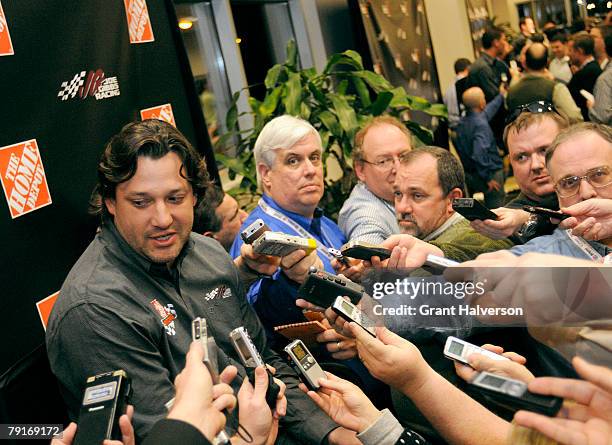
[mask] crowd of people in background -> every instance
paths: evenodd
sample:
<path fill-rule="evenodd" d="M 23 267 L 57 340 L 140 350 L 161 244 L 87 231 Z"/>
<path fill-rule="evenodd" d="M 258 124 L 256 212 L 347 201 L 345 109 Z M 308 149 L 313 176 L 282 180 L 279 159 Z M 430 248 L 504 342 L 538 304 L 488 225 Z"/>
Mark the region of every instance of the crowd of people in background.
<path fill-rule="evenodd" d="M 319 206 L 324 193 L 324 147 L 317 129 L 301 118 L 285 115 L 272 119 L 262 128 L 254 148 L 257 180 L 263 196 L 248 215 L 233 197 L 208 180 L 203 160 L 176 127 L 151 119 L 126 125 L 105 147 L 98 168 L 99 182 L 89 203 L 102 222 L 100 231 L 68 275 L 50 318 L 46 335 L 49 358 L 71 416 L 76 421 L 87 376 L 122 368 L 131 376 L 134 393 L 128 413 L 120 419 L 122 439 L 104 444 L 212 443 L 227 426 L 233 444 L 309 443 L 327 445 L 485 444 L 552 443 L 579 445 L 612 444 L 612 290 L 605 274 L 612 257 L 612 35 L 610 24 L 595 25 L 589 32 L 537 34 L 531 17 L 520 20 L 521 44 L 512 47 L 501 29 L 487 29 L 482 38 L 483 53 L 475 62 L 460 58 L 455 64 L 456 79 L 444 96 L 454 150 L 422 145 L 396 117 L 378 116 L 365 122 L 355 136 L 351 159 L 357 181 L 334 222 Z M 444 273 L 446 281 L 467 280 L 467 270 L 480 270 L 499 306 L 528 305 L 532 309 L 519 327 L 458 325 L 441 329 L 387 311 L 374 335 L 331 310 L 298 297 L 313 268 L 365 285 L 370 270 L 398 273 L 423 272 L 431 255 L 459 262 Z M 555 418 L 481 402 L 466 392 L 464 383 L 483 371 L 525 382 L 532 393 L 559 396 L 566 402 Z M 323 328 L 314 339 L 311 351 L 327 372 L 317 391 L 307 388 L 280 355 L 288 341 L 274 328 L 311 321 L 314 316 Z M 260 218 L 271 231 L 317 241 L 311 253 L 301 249 L 279 257 L 257 254 L 239 233 Z M 239 325 L 247 328 L 270 371 L 259 366 L 251 380 L 227 336 Z M 204 364 L 202 346 L 191 342 L 191 319 L 204 316 L 218 348 L 220 376 L 215 381 Z M 502 361 L 472 353 L 467 364 L 451 362 L 441 353 L 450 334 L 507 358 Z M 576 286 L 556 286 L 533 269 L 537 266 L 580 268 L 590 279 L 576 298 Z M 389 257 L 363 260 L 331 254 L 353 240 L 389 249 Z M 496 218 L 468 220 L 456 210 L 452 201 L 478 194 Z M 564 219 L 527 212 L 524 205 L 564 212 Z M 281 388 L 273 407 L 266 402 L 266 391 L 272 379 Z M 55 445 L 70 445 L 79 427 L 72 423 Z M 391 293 L 380 302 L 388 309 L 401 307 L 405 300 Z M 512 174 L 519 192 L 509 197 L 504 186 Z"/>

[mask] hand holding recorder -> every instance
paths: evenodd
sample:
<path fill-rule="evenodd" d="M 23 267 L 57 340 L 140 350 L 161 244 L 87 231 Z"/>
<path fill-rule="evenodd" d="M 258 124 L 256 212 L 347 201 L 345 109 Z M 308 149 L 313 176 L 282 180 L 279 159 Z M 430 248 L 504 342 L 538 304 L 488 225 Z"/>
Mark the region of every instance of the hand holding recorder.
<path fill-rule="evenodd" d="M 455 361 L 455 369 L 458 375 L 467 382 L 473 379 L 478 372 L 485 371 L 493 374 L 511 378 L 527 383 L 535 378 L 531 372 L 525 367 L 526 359 L 522 356 L 513 352 L 504 352 L 502 347 L 489 344 L 486 344 L 481 347 L 476 346 L 455 337 L 448 337 L 444 352 L 445 356 Z"/>
<path fill-rule="evenodd" d="M 600 198 L 592 198 L 562 209 L 569 217 L 560 223 L 560 228 L 571 228 L 574 235 L 579 236 L 587 240 L 602 240 L 612 237 L 612 200 Z"/>
<path fill-rule="evenodd" d="M 220 379 L 221 383 L 213 386 L 212 377 L 204 363 L 205 351 L 201 344 L 195 341 L 190 345 L 185 367 L 175 379 L 176 394 L 174 403 L 168 415 L 168 419 L 176 419 L 189 423 L 199 429 L 206 438 L 211 441 L 223 430 L 226 420 L 223 410 L 232 410 L 237 403 L 229 384 L 235 375 L 235 369 L 222 373 Z M 225 376 L 229 375 L 231 379 Z"/>
<path fill-rule="evenodd" d="M 348 429 L 359 433 L 365 430 L 377 420 L 381 416 L 381 412 L 377 409 L 363 392 L 355 385 L 330 373 L 326 373 L 326 377 L 319 379 L 320 388 L 318 391 L 310 390 L 302 383 L 300 387 L 314 402 L 320 408 L 335 422 L 341 426 Z"/>
<path fill-rule="evenodd" d="M 517 412 L 514 419 L 518 425 L 534 429 L 561 444 L 572 445 L 595 445 L 612 443 L 612 370 L 605 367 L 592 365 L 577 356 L 573 361 L 573 365 L 580 376 L 587 381 L 546 377 L 536 379 L 529 384 L 529 390 L 534 393 L 554 395 L 576 403 L 564 407 L 554 419 L 542 415 L 524 411 Z"/>

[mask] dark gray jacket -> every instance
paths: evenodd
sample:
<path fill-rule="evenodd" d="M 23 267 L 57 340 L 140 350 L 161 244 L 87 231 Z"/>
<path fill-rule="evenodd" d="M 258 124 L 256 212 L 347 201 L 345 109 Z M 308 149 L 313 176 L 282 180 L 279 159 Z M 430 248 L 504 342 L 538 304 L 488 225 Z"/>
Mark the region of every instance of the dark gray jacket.
<path fill-rule="evenodd" d="M 72 420 L 78 413 L 87 376 L 122 368 L 132 377 L 134 393 L 132 403 L 135 407 L 133 422 L 138 437 L 144 438 L 155 422 L 166 415 L 164 404 L 174 397 L 173 381 L 184 366 L 186 353 L 191 341 L 191 320 L 198 316 L 207 318 L 209 334 L 214 337 L 220 349 L 219 369 L 233 363 L 240 370 L 234 385 L 237 389 L 245 373 L 227 335 L 238 326 L 245 326 L 266 362 L 277 369 L 276 376 L 287 384 L 288 413 L 281 423 L 294 436 L 308 443 L 321 443 L 328 433 L 337 427 L 298 387 L 299 380 L 291 368 L 275 353 L 266 346 L 264 332 L 256 315 L 245 298 L 245 293 L 232 260 L 218 242 L 192 232 L 171 273 L 164 267 L 157 267 L 130 247 L 117 231 L 113 223 L 107 220 L 99 233 L 73 267 L 62 287 L 49 321 L 46 337 L 50 365 L 58 379 Z M 228 419 L 228 425 L 236 425 L 237 409 Z"/>

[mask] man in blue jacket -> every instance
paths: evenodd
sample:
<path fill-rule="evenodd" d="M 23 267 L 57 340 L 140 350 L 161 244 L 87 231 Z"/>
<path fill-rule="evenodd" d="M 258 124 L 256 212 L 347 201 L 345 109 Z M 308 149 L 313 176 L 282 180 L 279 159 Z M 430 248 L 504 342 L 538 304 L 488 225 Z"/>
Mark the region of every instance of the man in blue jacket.
<path fill-rule="evenodd" d="M 489 123 L 503 104 L 504 100 L 502 94 L 498 94 L 492 101 L 487 104 L 482 90 L 478 87 L 471 87 L 463 93 L 463 102 L 468 110 L 467 115 L 462 118 L 457 129 L 457 149 L 465 170 L 469 193 L 484 192 L 485 203 L 488 208 L 497 208 L 503 206 L 505 197 L 503 163 L 497 147 L 496 140 Z"/>
<path fill-rule="evenodd" d="M 322 210 L 317 207 L 324 193 L 323 167 L 321 138 L 315 128 L 304 120 L 288 116 L 281 116 L 270 121 L 262 130 L 256 142 L 254 151 L 258 182 L 263 191 L 262 199 L 243 224 L 243 229 L 260 217 L 274 231 L 317 240 L 317 250 L 308 255 L 300 250 L 282 258 L 279 270 L 271 277 L 265 277 L 253 284 L 248 292 L 247 297 L 270 334 L 274 326 L 305 321 L 301 309 L 295 305 L 297 290 L 308 274 L 309 267 L 313 266 L 334 273 L 333 258 L 328 252 L 328 247 L 339 248 L 347 241 L 335 222 L 322 215 Z M 238 257 L 243 241 L 237 236 L 230 252 L 231 257 Z M 330 352 L 336 353 L 342 345 L 330 345 Z"/>

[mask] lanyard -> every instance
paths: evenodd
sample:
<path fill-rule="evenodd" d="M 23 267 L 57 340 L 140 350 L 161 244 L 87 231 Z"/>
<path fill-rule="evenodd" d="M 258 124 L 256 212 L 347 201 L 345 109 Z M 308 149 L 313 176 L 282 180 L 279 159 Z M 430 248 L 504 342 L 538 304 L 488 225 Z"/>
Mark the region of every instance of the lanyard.
<path fill-rule="evenodd" d="M 266 214 L 286 224 L 299 234 L 302 238 L 310 238 L 313 236 L 302 227 L 294 221 L 275 209 L 272 208 L 265 203 L 263 199 L 259 199 L 258 205 Z M 324 247 L 319 244 L 316 250 L 330 261 L 335 258 Z M 325 234 L 321 226 L 321 235 L 323 239 L 329 246 L 333 246 Z"/>
<path fill-rule="evenodd" d="M 571 229 L 567 229 L 565 232 L 569 239 L 588 256 L 591 260 L 596 262 L 603 263 L 604 259 L 601 254 L 600 254 L 589 244 L 582 238 L 574 235 L 571 233 Z"/>

